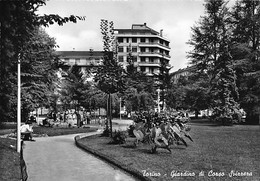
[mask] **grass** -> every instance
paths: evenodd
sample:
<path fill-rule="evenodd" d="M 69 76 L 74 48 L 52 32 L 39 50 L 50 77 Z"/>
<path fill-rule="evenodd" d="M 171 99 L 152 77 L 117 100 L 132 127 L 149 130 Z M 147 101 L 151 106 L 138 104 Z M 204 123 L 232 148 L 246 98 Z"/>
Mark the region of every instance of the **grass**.
<path fill-rule="evenodd" d="M 55 136 L 71 134 L 83 133 L 95 131 L 98 129 L 96 128 L 62 128 L 56 127 L 52 128 L 48 127 L 35 127 L 33 128 L 34 132 L 33 132 L 35 136 L 45 134 L 49 136 Z"/>
<path fill-rule="evenodd" d="M 0 180 L 3 181 L 20 181 L 21 176 L 20 171 L 20 157 L 18 152 L 16 152 L 16 140 L 12 139 L 4 138 L 0 138 Z"/>
<path fill-rule="evenodd" d="M 0 138 L 0 180 L 3 181 L 20 181 L 21 179 L 20 162 L 20 156 L 19 154 L 16 150 L 16 141 L 15 139 L 5 138 Z M 56 136 L 70 134 L 84 133 L 89 132 L 95 131 L 98 129 L 94 128 L 61 128 L 39 127 L 36 126 L 33 128 L 34 132 L 33 136 L 43 136 L 41 135 Z M 5 124 L 0 131 L 0 135 L 4 135 L 9 134 L 14 132 L 16 128 L 16 124 Z"/>
<path fill-rule="evenodd" d="M 94 136 L 81 139 L 79 143 L 92 150 L 96 153 L 106 157 L 106 158 L 115 160 L 122 165 L 132 170 L 133 169 L 146 176 L 147 179 L 154 180 L 170 181 L 171 180 L 246 180 L 253 181 L 260 180 L 260 173 L 259 169 L 260 161 L 260 144 L 259 140 L 260 136 L 260 126 L 254 126 L 239 125 L 231 126 L 217 126 L 211 123 L 205 122 L 196 123 L 195 122 L 190 124 L 192 129 L 190 132 L 194 142 L 187 141 L 188 147 L 181 145 L 174 145 L 171 147 L 172 153 L 170 153 L 164 149 L 158 149 L 156 154 L 151 154 L 151 147 L 146 144 L 142 144 L 135 148 L 133 145 L 133 139 L 122 145 L 118 145 L 108 144 L 112 140 L 106 137 Z M 253 176 L 228 176 L 233 171 L 236 173 L 247 172 L 245 173 Z M 194 176 L 177 176 L 182 173 L 183 175 L 187 174 L 196 175 Z M 203 172 L 205 176 L 199 176 L 199 172 Z"/>

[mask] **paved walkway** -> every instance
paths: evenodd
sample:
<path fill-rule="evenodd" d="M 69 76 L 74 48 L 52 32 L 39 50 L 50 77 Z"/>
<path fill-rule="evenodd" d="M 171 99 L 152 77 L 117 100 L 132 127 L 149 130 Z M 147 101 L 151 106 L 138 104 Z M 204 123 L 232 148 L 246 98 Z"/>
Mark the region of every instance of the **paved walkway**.
<path fill-rule="evenodd" d="M 35 138 L 36 142 L 25 142 L 24 151 L 24 157 L 27 167 L 28 177 L 29 175 L 28 181 L 132 181 L 136 180 L 132 176 L 128 175 L 122 171 L 112 167 L 112 166 L 102 161 L 90 154 L 80 149 L 76 146 L 74 141 L 74 137 L 80 134 L 73 134 L 75 135 L 70 135 L 51 137 L 47 137 Z M 90 135 L 96 133 L 87 133 Z"/>

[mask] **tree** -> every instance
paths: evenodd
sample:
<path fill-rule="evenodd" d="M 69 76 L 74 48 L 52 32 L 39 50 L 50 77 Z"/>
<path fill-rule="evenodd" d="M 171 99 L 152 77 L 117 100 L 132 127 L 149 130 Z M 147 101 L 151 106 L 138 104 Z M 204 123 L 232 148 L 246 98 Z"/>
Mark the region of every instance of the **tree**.
<path fill-rule="evenodd" d="M 83 21 L 84 17 L 80 17 L 72 16 L 63 18 L 57 15 L 46 15 L 40 16 L 35 13 L 39 7 L 45 5 L 45 0 L 29 0 L 27 1 L 24 0 L 20 1 L 0 1 L 0 17 L 1 49 L 0 60 L 1 58 L 0 67 L 0 111 L 0 121 L 15 120 L 15 116 L 16 108 L 15 109 L 16 101 L 16 89 L 17 91 L 16 83 L 17 78 L 16 74 L 17 70 L 16 66 L 19 58 L 22 64 L 25 60 L 24 58 L 28 47 L 29 46 L 25 43 L 30 41 L 34 35 L 32 32 L 36 31 L 40 26 L 47 26 L 54 23 L 61 25 L 69 21 L 76 22 L 78 18 Z M 33 49 L 36 50 L 42 46 L 42 44 L 36 44 L 35 42 Z"/>
<path fill-rule="evenodd" d="M 191 64 L 196 65 L 201 74 L 206 74 L 210 82 L 210 95 L 212 95 L 211 107 L 213 108 L 216 118 L 224 123 L 228 122 L 232 119 L 233 115 L 237 113 L 238 107 L 239 106 L 237 102 L 238 96 L 235 71 L 233 69 L 233 58 L 230 53 L 231 39 L 232 29 L 230 25 L 230 15 L 225 2 L 222 0 L 218 1 L 210 0 L 205 3 L 205 9 L 206 15 L 202 17 L 200 21 L 197 26 L 192 27 L 192 35 L 191 40 L 187 43 L 194 47 L 192 51 L 189 53 L 188 57 L 191 58 Z"/>
<path fill-rule="evenodd" d="M 167 96 L 168 92 L 171 87 L 171 76 L 169 72 L 172 67 L 169 67 L 168 62 L 164 60 L 162 58 L 160 62 L 159 73 L 154 75 L 156 80 L 157 80 L 157 85 L 160 90 L 161 90 L 161 94 L 160 98 L 162 101 L 162 108 L 166 107 L 165 106 L 165 100 Z"/>
<path fill-rule="evenodd" d="M 112 131 L 111 102 L 111 94 L 113 94 L 119 92 L 123 92 L 125 89 L 125 83 L 124 79 L 125 75 L 125 72 L 122 66 L 118 64 L 117 57 L 117 45 L 115 40 L 113 22 L 109 22 L 106 20 L 101 20 L 101 32 L 103 40 L 104 48 L 103 65 L 98 68 L 96 72 L 95 79 L 98 88 L 109 96 L 108 101 L 109 99 L 108 108 L 108 119 L 110 123 L 110 133 L 112 137 Z M 106 127 L 108 131 L 108 123 Z"/>
<path fill-rule="evenodd" d="M 21 78 L 22 84 L 21 88 L 22 98 L 22 120 L 25 121 L 28 117 L 29 112 L 30 112 L 41 106 L 46 106 L 50 103 L 52 95 L 54 91 L 55 87 L 53 83 L 57 80 L 56 72 L 57 68 L 57 58 L 54 54 L 54 48 L 56 43 L 53 38 L 51 38 L 47 35 L 43 29 L 39 28 L 32 32 L 33 36 L 31 38 L 28 42 L 24 43 L 25 51 L 21 54 L 23 61 L 21 67 Z"/>
<path fill-rule="evenodd" d="M 246 121 L 251 124 L 259 124 L 260 116 L 260 65 L 259 52 L 260 44 L 259 45 L 260 37 L 260 5 L 259 1 L 246 1 L 237 1 L 235 5 L 232 10 L 232 24 L 234 28 L 232 36 L 233 45 L 232 48 L 232 55 L 235 60 L 235 68 L 237 75 L 238 79 L 237 83 L 239 88 L 240 98 L 240 103 L 242 108 L 246 111 L 247 115 Z"/>
<path fill-rule="evenodd" d="M 128 65 L 126 67 L 126 79 L 125 77 L 126 85 L 126 89 L 124 93 L 122 95 L 123 99 L 123 103 L 124 101 L 127 112 L 129 113 L 133 111 L 138 111 L 142 110 L 144 111 L 148 111 L 153 108 L 154 104 L 154 100 L 152 96 L 155 91 L 153 86 L 154 84 L 153 80 L 148 78 L 143 72 L 139 71 L 137 71 L 137 67 L 134 64 L 133 58 L 131 50 L 131 46 L 127 49 L 129 50 L 127 58 Z"/>
<path fill-rule="evenodd" d="M 62 87 L 60 91 L 61 96 L 61 100 L 66 107 L 68 108 L 72 108 L 71 105 L 72 105 L 75 110 L 78 111 L 80 107 L 83 103 L 81 103 L 85 100 L 81 98 L 83 97 L 85 91 L 89 89 L 89 86 L 85 81 L 83 77 L 83 72 L 79 66 L 78 65 L 74 65 L 67 70 L 67 75 L 62 82 Z"/>

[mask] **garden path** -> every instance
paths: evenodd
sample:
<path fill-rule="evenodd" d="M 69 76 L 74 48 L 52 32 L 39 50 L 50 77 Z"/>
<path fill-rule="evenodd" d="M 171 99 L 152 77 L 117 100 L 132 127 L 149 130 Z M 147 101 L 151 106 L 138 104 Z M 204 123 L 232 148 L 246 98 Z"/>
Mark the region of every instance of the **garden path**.
<path fill-rule="evenodd" d="M 51 137 L 47 137 L 35 138 L 36 142 L 25 142 L 24 147 L 24 157 L 27 167 L 28 177 L 28 181 L 53 181 L 51 180 L 60 181 L 132 181 L 136 180 L 131 176 L 116 168 L 115 168 L 90 154 L 80 149 L 75 145 L 74 137 L 81 134 L 74 134 L 72 135 L 59 136 Z M 88 135 L 97 134 L 95 133 L 87 133 Z"/>

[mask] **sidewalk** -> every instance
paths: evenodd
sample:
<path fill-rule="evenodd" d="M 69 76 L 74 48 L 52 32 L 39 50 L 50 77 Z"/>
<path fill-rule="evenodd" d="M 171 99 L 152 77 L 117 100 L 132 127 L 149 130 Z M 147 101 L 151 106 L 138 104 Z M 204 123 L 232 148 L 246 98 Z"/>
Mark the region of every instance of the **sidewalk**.
<path fill-rule="evenodd" d="M 24 151 L 24 157 L 27 167 L 28 177 L 29 175 L 28 181 L 49 181 L 53 180 L 58 181 L 122 181 L 132 181 L 136 180 L 132 176 L 128 175 L 122 171 L 112 167 L 112 166 L 102 161 L 90 154 L 80 149 L 75 145 L 74 138 L 77 135 L 82 135 L 80 134 L 73 134 L 75 135 L 70 135 L 51 137 L 45 137 L 35 138 L 37 142 L 25 142 Z M 97 134 L 98 132 L 88 133 L 86 134 L 89 135 Z"/>

